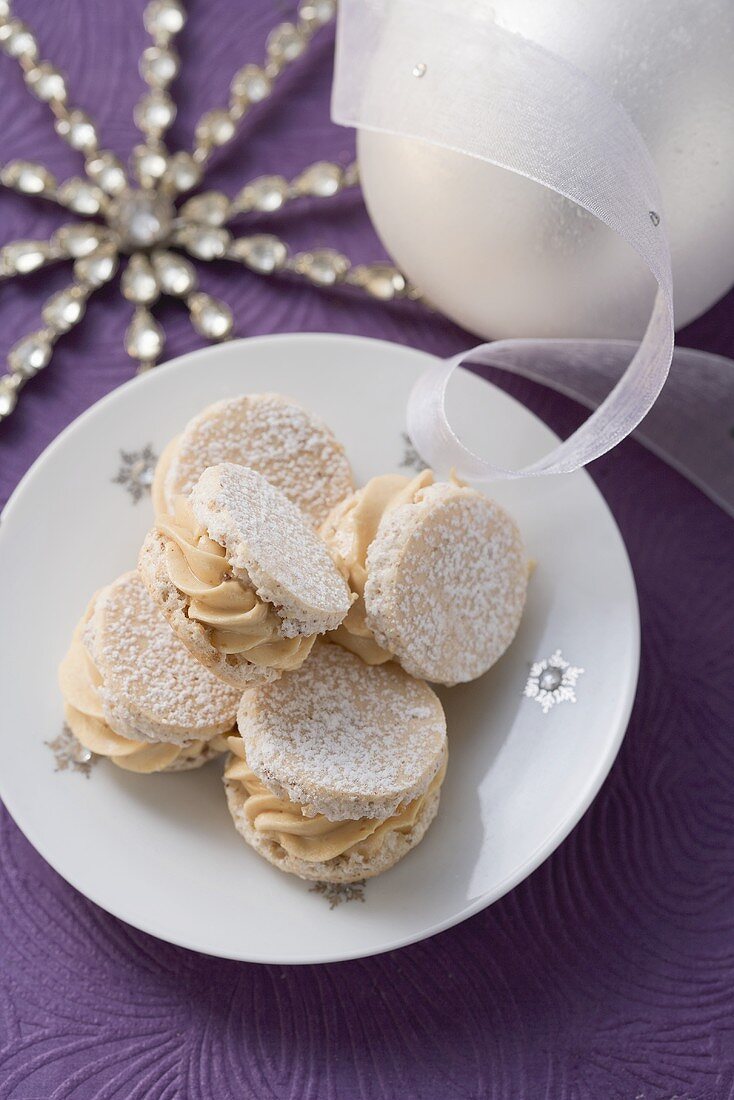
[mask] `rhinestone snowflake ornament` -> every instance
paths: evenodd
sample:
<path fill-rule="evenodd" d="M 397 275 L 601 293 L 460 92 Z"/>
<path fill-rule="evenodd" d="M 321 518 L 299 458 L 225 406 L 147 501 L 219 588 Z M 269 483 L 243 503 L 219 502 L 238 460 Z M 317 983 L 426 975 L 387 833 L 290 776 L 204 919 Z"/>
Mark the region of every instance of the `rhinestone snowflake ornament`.
<path fill-rule="evenodd" d="M 301 196 L 326 199 L 359 182 L 355 164 L 345 168 L 331 162 L 315 162 L 290 181 L 276 174 L 252 179 L 232 199 L 220 191 L 205 191 L 180 203 L 180 197 L 200 184 L 213 151 L 233 140 L 238 124 L 252 106 L 268 98 L 280 74 L 303 54 L 314 34 L 335 17 L 336 0 L 301 0 L 296 21 L 279 23 L 268 36 L 264 65 L 246 64 L 231 80 L 229 106 L 208 111 L 197 121 L 193 151 L 169 152 L 163 138 L 177 110 L 168 89 L 181 68 L 174 41 L 187 19 L 181 0 L 151 0 L 144 12 L 145 27 L 153 42 L 143 52 L 139 68 L 147 89 L 135 108 L 134 121 L 144 137 L 130 157 L 134 183 L 117 157 L 102 147 L 93 118 L 69 103 L 66 79 L 49 61 L 40 60 L 37 41 L 27 26 L 11 14 L 10 0 L 0 0 L 0 49 L 18 61 L 30 92 L 48 105 L 55 118 L 55 131 L 84 157 L 86 177 L 75 177 L 59 185 L 48 169 L 20 159 L 0 168 L 0 183 L 15 191 L 48 199 L 87 219 L 60 227 L 49 240 L 18 240 L 0 248 L 0 279 L 29 273 L 53 262 L 72 260 L 74 282 L 48 299 L 42 307 L 43 327 L 19 340 L 8 354 L 9 373 L 0 378 L 0 422 L 12 413 L 24 384 L 48 364 L 56 341 L 82 320 L 90 296 L 114 277 L 125 257 L 120 290 L 134 311 L 125 338 L 126 350 L 143 371 L 155 365 L 163 353 L 164 333 L 150 310 L 162 294 L 185 301 L 195 332 L 212 342 L 229 338 L 234 323 L 226 304 L 198 289 L 195 267 L 182 251 L 201 261 L 232 260 L 263 276 L 286 272 L 324 288 L 346 283 L 381 301 L 419 296 L 397 269 L 384 262 L 352 266 L 346 256 L 330 248 L 292 254 L 285 242 L 270 233 L 235 236 L 226 227 L 234 218 L 252 212 L 273 212 Z"/>
<path fill-rule="evenodd" d="M 563 658 L 561 651 L 557 649 L 550 657 L 536 662 L 531 665 L 529 676 L 523 692 L 524 696 L 533 700 L 539 704 L 545 715 L 555 705 L 565 702 L 576 703 L 575 687 L 578 679 L 584 672 L 583 668 L 573 666 Z"/>

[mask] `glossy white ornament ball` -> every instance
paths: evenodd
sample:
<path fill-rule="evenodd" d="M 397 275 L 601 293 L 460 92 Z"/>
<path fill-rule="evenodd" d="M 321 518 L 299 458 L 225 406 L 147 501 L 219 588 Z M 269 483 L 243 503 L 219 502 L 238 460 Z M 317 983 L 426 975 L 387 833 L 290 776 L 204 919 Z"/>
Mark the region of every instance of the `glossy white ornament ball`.
<path fill-rule="evenodd" d="M 368 210 L 388 253 L 439 309 L 470 330 L 492 339 L 513 336 L 573 336 L 640 337 L 649 317 L 655 284 L 640 259 L 615 234 L 571 202 L 533 182 L 470 157 L 405 138 L 363 131 L 358 134 L 359 169 Z M 707 310 L 734 282 L 734 3 L 730 0 L 536 0 L 497 0 L 490 6 L 498 23 L 564 56 L 605 86 L 626 108 L 645 139 L 656 163 L 672 253 L 677 328 Z"/>

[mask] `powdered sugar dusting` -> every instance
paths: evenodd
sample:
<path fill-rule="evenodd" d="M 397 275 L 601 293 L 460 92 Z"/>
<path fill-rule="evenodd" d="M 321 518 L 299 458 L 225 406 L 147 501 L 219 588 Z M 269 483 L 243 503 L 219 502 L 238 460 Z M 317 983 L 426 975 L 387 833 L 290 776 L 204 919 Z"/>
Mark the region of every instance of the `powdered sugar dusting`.
<path fill-rule="evenodd" d="M 165 492 L 169 503 L 177 493 L 188 493 L 207 467 L 225 462 L 251 467 L 264 476 L 302 509 L 316 528 L 325 519 L 331 508 L 352 491 L 353 485 L 351 470 L 344 449 L 326 425 L 295 403 L 277 394 L 254 394 L 223 400 L 207 408 L 188 424 L 173 455 L 165 482 Z"/>
<path fill-rule="evenodd" d="M 145 723 L 153 723 L 159 733 L 161 726 L 189 732 L 194 737 L 199 730 L 223 731 L 232 727 L 241 692 L 223 683 L 190 654 L 174 633 L 154 604 L 138 574 L 131 572 L 122 576 L 99 595 L 91 625 L 90 637 L 95 662 L 103 677 L 103 693 L 115 704 L 122 704 L 126 711 L 135 714 L 142 726 L 138 732 L 145 734 Z"/>
<path fill-rule="evenodd" d="M 499 505 L 474 490 L 439 483 L 423 491 L 420 501 L 400 507 L 386 517 L 368 552 L 368 578 L 365 588 L 367 620 L 379 643 L 393 652 L 407 671 L 433 681 L 447 684 L 470 680 L 482 674 L 502 655 L 517 631 L 525 602 L 528 570 L 524 549 L 516 524 Z"/>
<path fill-rule="evenodd" d="M 390 816 L 400 805 L 424 793 L 441 764 L 446 740 L 445 720 L 439 700 L 425 683 L 411 678 L 393 663 L 369 668 L 359 658 L 334 644 L 318 643 L 304 666 L 273 684 L 256 688 L 244 695 L 238 717 L 249 767 L 276 793 L 284 793 L 311 813 L 319 812 L 334 820 Z"/>
<path fill-rule="evenodd" d="M 284 621 L 284 636 L 319 633 L 337 627 L 347 613 L 351 600 L 348 587 L 334 565 L 326 547 L 297 507 L 279 490 L 254 470 L 225 462 L 204 472 L 191 494 L 191 504 L 197 520 L 214 540 L 225 547 L 228 559 L 236 574 L 253 584 L 259 596 L 275 606 Z"/>

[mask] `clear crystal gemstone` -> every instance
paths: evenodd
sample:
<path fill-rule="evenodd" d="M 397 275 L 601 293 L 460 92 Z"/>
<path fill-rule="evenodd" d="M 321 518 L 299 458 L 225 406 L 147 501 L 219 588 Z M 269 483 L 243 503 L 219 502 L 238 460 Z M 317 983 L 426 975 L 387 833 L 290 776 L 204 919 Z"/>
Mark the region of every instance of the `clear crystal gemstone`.
<path fill-rule="evenodd" d="M 152 255 L 153 266 L 161 289 L 164 293 L 176 296 L 184 296 L 190 293 L 195 287 L 197 282 L 195 269 L 189 261 L 175 253 L 166 251 L 155 251 Z"/>
<path fill-rule="evenodd" d="M 152 303 L 158 298 L 159 292 L 158 281 L 150 261 L 142 254 L 132 255 L 122 276 L 121 283 L 122 293 L 126 299 L 140 305 L 147 305 Z"/>
<path fill-rule="evenodd" d="M 39 194 L 53 190 L 57 184 L 53 175 L 43 167 L 31 162 L 18 160 L 8 163 L 0 174 L 0 180 L 4 186 L 15 189 L 26 194 Z"/>
<path fill-rule="evenodd" d="M 322 26 L 328 23 L 335 17 L 336 11 L 336 0 L 303 0 L 299 6 L 299 15 L 305 22 L 315 26 Z"/>
<path fill-rule="evenodd" d="M 226 230 L 216 227 L 202 227 L 190 225 L 180 230 L 177 234 L 177 241 L 185 246 L 191 254 L 200 259 L 210 261 L 223 257 L 227 252 L 232 237 Z"/>
<path fill-rule="evenodd" d="M 98 140 L 95 127 L 90 117 L 83 111 L 76 109 L 55 120 L 54 125 L 57 133 L 68 142 L 71 147 L 79 151 L 85 152 L 93 150 L 96 146 Z"/>
<path fill-rule="evenodd" d="M 351 270 L 349 280 L 351 284 L 361 287 L 374 297 L 383 301 L 389 301 L 405 292 L 407 284 L 404 276 L 396 269 L 388 264 L 375 263 L 368 265 L 359 265 Z"/>
<path fill-rule="evenodd" d="M 30 378 L 47 365 L 51 357 L 52 351 L 52 344 L 44 330 L 30 335 L 23 338 L 15 344 L 8 354 L 8 362 L 11 370 L 25 378 Z"/>
<path fill-rule="evenodd" d="M 145 49 L 140 60 L 140 73 L 145 82 L 152 87 L 164 88 L 177 76 L 180 66 L 180 61 L 176 51 L 169 47 L 162 47 L 152 46 Z"/>
<path fill-rule="evenodd" d="M 43 308 L 42 314 L 44 322 L 57 334 L 62 334 L 68 331 L 82 319 L 86 308 L 86 296 L 84 288 L 73 285 L 58 292 L 48 299 Z"/>
<path fill-rule="evenodd" d="M 270 57 L 277 61 L 290 62 L 299 57 L 304 51 L 306 44 L 306 37 L 300 28 L 289 22 L 284 22 L 273 29 L 267 39 L 267 50 Z"/>
<path fill-rule="evenodd" d="M 260 234 L 234 240 L 230 246 L 229 253 L 231 258 L 240 260 L 253 270 L 261 274 L 270 274 L 283 268 L 289 255 L 286 245 L 275 236 L 267 234 Z"/>
<path fill-rule="evenodd" d="M 107 240 L 109 235 L 105 229 L 93 223 L 83 222 L 60 227 L 53 236 L 52 241 L 64 254 L 74 258 L 87 256 L 96 250 L 100 244 Z"/>
<path fill-rule="evenodd" d="M 236 73 L 231 83 L 231 91 L 234 96 L 245 100 L 251 103 L 256 103 L 265 99 L 270 93 L 272 89 L 272 83 L 267 75 L 258 65 L 248 64 Z"/>
<path fill-rule="evenodd" d="M 169 159 L 168 168 L 166 172 L 166 179 L 170 181 L 179 192 L 184 192 L 196 186 L 201 177 L 201 169 L 190 153 L 179 152 L 172 155 Z"/>
<path fill-rule="evenodd" d="M 233 317 L 231 312 L 225 304 L 207 294 L 200 292 L 191 295 L 188 300 L 192 323 L 196 331 L 205 338 L 212 340 L 221 340 L 226 338 L 231 334 L 233 323 Z"/>
<path fill-rule="evenodd" d="M 43 62 L 28 70 L 24 75 L 27 86 L 36 97 L 42 101 L 47 102 L 54 100 L 61 102 L 66 100 L 67 92 L 66 85 L 63 75 L 48 62 Z"/>
<path fill-rule="evenodd" d="M 274 212 L 282 206 L 288 193 L 289 185 L 283 176 L 270 175 L 257 178 L 243 188 L 239 193 L 235 201 L 238 208 L 244 212 L 255 210 L 262 212 Z"/>
<path fill-rule="evenodd" d="M 84 215 L 94 215 L 99 213 L 105 196 L 102 191 L 92 183 L 82 178 L 75 177 L 62 184 L 57 192 L 57 199 L 63 205 L 77 213 Z"/>
<path fill-rule="evenodd" d="M 99 154 L 87 162 L 86 168 L 89 175 L 107 194 L 114 195 L 119 194 L 125 187 L 127 183 L 125 172 L 121 162 L 113 153 L 106 151 Z"/>
<path fill-rule="evenodd" d="M 562 670 L 554 666 L 551 666 L 543 671 L 540 676 L 538 682 L 540 689 L 547 691 L 555 691 L 561 684 L 563 677 Z"/>
<path fill-rule="evenodd" d="M 20 240 L 12 242 L 0 249 L 0 272 L 7 274 L 27 274 L 41 267 L 52 254 L 52 249 L 46 241 Z"/>
<path fill-rule="evenodd" d="M 342 169 L 338 165 L 328 162 L 322 161 L 309 166 L 294 182 L 293 186 L 300 194 L 321 197 L 329 197 L 335 195 L 339 190 L 343 174 Z"/>
<path fill-rule="evenodd" d="M 168 93 L 160 89 L 154 89 L 139 100 L 134 109 L 134 119 L 136 124 L 141 130 L 155 134 L 160 134 L 169 127 L 175 118 L 176 110 L 175 103 Z"/>
<path fill-rule="evenodd" d="M 151 363 L 159 357 L 163 348 L 164 336 L 162 329 L 145 307 L 138 307 L 128 328 L 125 335 L 125 344 L 126 350 L 131 357 L 146 363 Z"/>
<path fill-rule="evenodd" d="M 205 148 L 224 145 L 235 135 L 235 122 L 227 111 L 223 109 L 214 109 L 204 114 L 196 125 L 195 134 L 198 143 Z"/>
<path fill-rule="evenodd" d="M 228 196 L 221 192 L 215 191 L 209 191 L 195 196 L 184 203 L 180 210 L 181 216 L 186 220 L 209 226 L 220 226 L 225 222 L 230 210 L 230 202 Z"/>
<path fill-rule="evenodd" d="M 12 376 L 6 376 L 0 379 L 0 421 L 10 415 L 16 406 L 17 402 L 17 387 Z"/>
<path fill-rule="evenodd" d="M 139 181 L 146 187 L 152 186 L 155 182 L 163 178 L 168 167 L 168 159 L 165 146 L 161 145 L 138 145 L 133 149 L 132 160 L 135 173 Z"/>
<path fill-rule="evenodd" d="M 304 275 L 313 283 L 320 286 L 330 286 L 340 281 L 349 269 L 349 262 L 346 257 L 335 250 L 325 248 L 301 254 L 295 258 L 295 270 Z"/>
<path fill-rule="evenodd" d="M 167 40 L 169 36 L 179 33 L 185 24 L 185 12 L 178 0 L 151 0 L 144 12 L 144 25 L 149 34 L 156 40 Z"/>
<path fill-rule="evenodd" d="M 173 227 L 174 211 L 172 204 L 164 194 L 154 192 L 135 190 L 128 190 L 118 197 L 111 206 L 109 214 L 110 224 L 119 234 L 125 248 L 131 250 L 150 247 L 168 238 Z"/>
<path fill-rule="evenodd" d="M 109 243 L 102 245 L 90 255 L 77 259 L 74 265 L 74 276 L 87 287 L 96 288 L 109 281 L 116 273 L 119 262 L 117 250 L 113 244 Z"/>
<path fill-rule="evenodd" d="M 38 47 L 33 35 L 25 24 L 21 20 L 11 19 L 0 25 L 0 46 L 8 56 L 16 58 L 24 58 L 34 62 L 38 54 Z"/>

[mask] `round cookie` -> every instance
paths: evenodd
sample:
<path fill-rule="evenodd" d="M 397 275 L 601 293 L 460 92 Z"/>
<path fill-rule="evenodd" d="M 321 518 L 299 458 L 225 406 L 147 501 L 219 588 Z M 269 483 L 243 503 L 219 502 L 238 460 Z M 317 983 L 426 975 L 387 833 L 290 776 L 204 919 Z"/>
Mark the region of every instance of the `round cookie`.
<path fill-rule="evenodd" d="M 519 626 L 526 598 L 528 565 L 521 537 L 513 519 L 496 503 L 475 490 L 456 483 L 436 483 L 430 470 L 410 479 L 396 474 L 375 478 L 336 508 L 321 530 L 336 562 L 358 598 L 334 639 L 373 665 L 394 658 L 413 676 L 448 685 L 473 680 L 493 665 L 511 644 Z"/>
<path fill-rule="evenodd" d="M 224 681 L 240 687 L 277 678 L 281 672 L 299 667 L 308 655 L 317 635 L 336 628 L 348 612 L 352 598 L 326 547 L 296 505 L 254 470 L 226 462 L 205 470 L 188 498 L 176 497 L 173 515 L 161 515 L 143 544 L 138 565 L 147 588 L 177 634 L 194 655 Z"/>
<path fill-rule="evenodd" d="M 175 496 L 188 494 L 207 467 L 227 462 L 250 467 L 264 476 L 304 512 L 317 528 L 333 507 L 353 490 L 352 472 L 343 447 L 327 426 L 295 402 L 276 394 L 251 394 L 223 400 L 209 406 L 189 422 L 182 433 L 168 444 L 158 463 L 153 484 L 153 500 L 157 514 L 171 512 Z"/>
<path fill-rule="evenodd" d="M 224 735 L 233 728 L 240 692 L 223 684 L 189 654 L 178 641 L 150 599 L 137 573 L 129 572 L 95 595 L 76 629 L 69 650 L 59 669 L 59 682 L 64 699 L 66 721 L 76 738 L 91 751 L 109 758 L 123 769 L 139 772 L 186 770 L 198 767 L 227 749 Z"/>
<path fill-rule="evenodd" d="M 240 736 L 227 739 L 232 750 L 224 774 L 228 803 L 236 828 L 252 847 L 280 869 L 312 880 L 349 882 L 379 874 L 399 860 L 421 840 L 437 811 L 447 758 L 446 725 L 440 701 L 427 685 L 410 677 L 393 662 L 370 669 L 360 659 L 339 646 L 319 642 L 304 667 L 271 684 L 259 686 L 244 694 L 238 713 Z"/>

